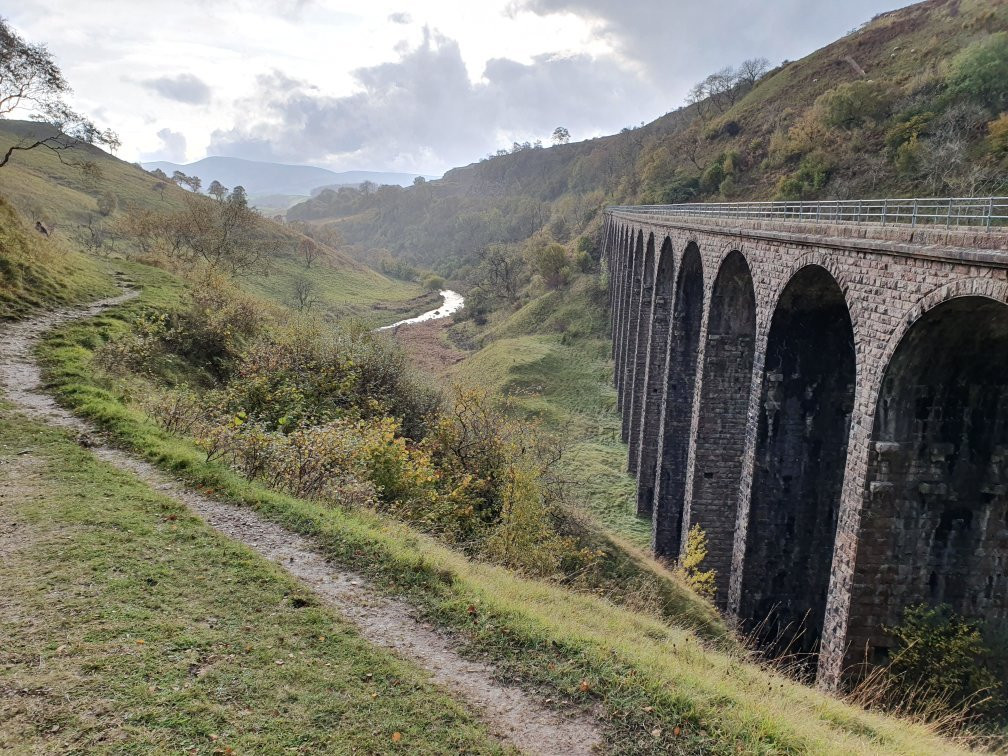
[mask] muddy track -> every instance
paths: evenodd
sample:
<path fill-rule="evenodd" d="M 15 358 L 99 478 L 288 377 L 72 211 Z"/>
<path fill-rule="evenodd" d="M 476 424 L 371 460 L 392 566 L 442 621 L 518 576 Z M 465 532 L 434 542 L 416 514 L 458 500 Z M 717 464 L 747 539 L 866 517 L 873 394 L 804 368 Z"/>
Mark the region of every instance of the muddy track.
<path fill-rule="evenodd" d="M 589 754 L 602 742 L 596 722 L 575 710 L 565 714 L 547 706 L 525 690 L 498 682 L 493 666 L 461 657 L 451 637 L 418 619 L 410 605 L 381 595 L 365 577 L 329 563 L 309 540 L 259 516 L 255 512 L 196 493 L 150 464 L 104 442 L 95 429 L 56 404 L 52 397 L 42 392 L 41 373 L 32 352 L 44 332 L 69 321 L 89 317 L 137 295 L 129 292 L 79 309 L 59 310 L 0 328 L 0 384 L 8 399 L 27 415 L 78 433 L 98 458 L 135 475 L 164 494 L 184 504 L 221 533 L 272 560 L 312 590 L 324 602 L 354 624 L 369 642 L 389 649 L 429 671 L 435 682 L 475 709 L 494 735 L 527 754 Z"/>

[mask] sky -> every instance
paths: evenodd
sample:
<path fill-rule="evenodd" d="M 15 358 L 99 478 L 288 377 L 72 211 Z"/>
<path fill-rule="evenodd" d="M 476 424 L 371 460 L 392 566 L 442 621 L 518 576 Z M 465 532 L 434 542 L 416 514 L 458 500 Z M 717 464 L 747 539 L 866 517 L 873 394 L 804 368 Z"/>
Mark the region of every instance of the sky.
<path fill-rule="evenodd" d="M 906 3 L 901 0 L 510 0 L 92 0 L 21 0 L 0 12 L 27 41 L 45 43 L 73 87 L 72 104 L 122 137 L 119 156 L 128 160 L 190 162 L 212 154 L 318 166 L 341 170 L 390 170 L 437 175 L 519 141 L 548 141 L 555 127 L 566 126 L 573 140 L 588 139 L 649 121 L 681 105 L 690 86 L 713 71 L 751 57 L 766 57 L 774 64 L 803 57 L 880 13 Z"/>

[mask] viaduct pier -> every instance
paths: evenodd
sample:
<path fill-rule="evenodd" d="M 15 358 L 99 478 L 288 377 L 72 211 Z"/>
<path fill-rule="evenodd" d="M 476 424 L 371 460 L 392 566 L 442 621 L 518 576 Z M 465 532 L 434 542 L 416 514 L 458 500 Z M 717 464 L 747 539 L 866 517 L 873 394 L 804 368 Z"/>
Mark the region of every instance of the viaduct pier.
<path fill-rule="evenodd" d="M 788 643 L 790 650 L 818 654 L 818 684 L 834 688 L 851 664 L 884 661 L 893 645 L 884 628 L 898 624 L 906 605 L 945 602 L 962 615 L 1003 623 L 1008 617 L 1008 198 L 615 206 L 606 211 L 604 266 L 609 279 L 614 377 L 631 472 L 637 477 L 637 512 L 652 519 L 655 555 L 675 560 L 692 525 L 707 532 L 709 553 L 705 566 L 717 571 L 717 603 L 744 627 L 756 628 L 768 643 Z"/>

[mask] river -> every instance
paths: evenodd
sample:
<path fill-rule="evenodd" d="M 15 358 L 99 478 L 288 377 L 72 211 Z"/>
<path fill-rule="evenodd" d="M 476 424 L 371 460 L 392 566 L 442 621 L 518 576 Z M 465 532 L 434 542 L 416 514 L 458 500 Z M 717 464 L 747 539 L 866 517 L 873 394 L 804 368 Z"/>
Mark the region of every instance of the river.
<path fill-rule="evenodd" d="M 375 330 L 382 331 L 396 328 L 399 326 L 419 323 L 444 318 L 449 316 L 463 308 L 464 304 L 464 297 L 460 294 L 452 290 L 441 290 L 440 293 L 443 298 L 443 304 L 437 309 L 425 312 L 415 317 L 402 320 L 387 326 Z"/>

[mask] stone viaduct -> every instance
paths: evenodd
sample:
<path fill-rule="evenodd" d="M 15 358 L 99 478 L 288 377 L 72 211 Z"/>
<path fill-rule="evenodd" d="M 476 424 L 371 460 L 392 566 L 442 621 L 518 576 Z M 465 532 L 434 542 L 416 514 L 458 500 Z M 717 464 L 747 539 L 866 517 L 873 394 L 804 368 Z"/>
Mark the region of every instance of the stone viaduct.
<path fill-rule="evenodd" d="M 894 202 L 854 203 L 709 205 L 609 208 L 605 228 L 605 262 L 609 281 L 615 383 L 631 472 L 637 476 L 637 515 L 652 518 L 655 555 L 675 560 L 689 528 L 699 523 L 709 536 L 707 566 L 717 571 L 717 604 L 776 650 L 818 654 L 818 684 L 832 689 L 859 663 L 884 661 L 893 642 L 884 629 L 899 623 L 904 608 L 916 602 L 947 603 L 964 615 L 1003 624 L 1008 616 L 1008 257 L 1007 200 Z"/>

